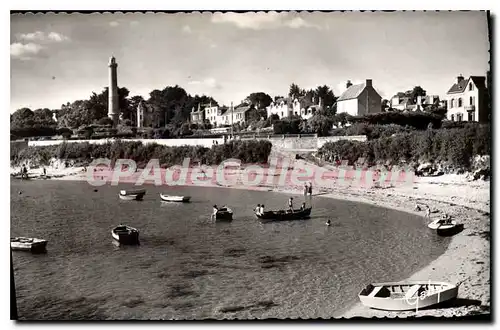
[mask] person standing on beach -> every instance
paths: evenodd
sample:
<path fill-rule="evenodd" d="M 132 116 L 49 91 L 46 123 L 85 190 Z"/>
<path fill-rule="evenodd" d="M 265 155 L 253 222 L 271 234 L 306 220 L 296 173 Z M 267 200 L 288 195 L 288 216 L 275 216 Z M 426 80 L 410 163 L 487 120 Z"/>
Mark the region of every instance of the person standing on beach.
<path fill-rule="evenodd" d="M 304 197 L 306 197 L 308 193 L 308 189 L 309 189 L 306 182 L 305 184 L 304 182 Z"/>
<path fill-rule="evenodd" d="M 46 174 L 46 169 L 47 168 L 43 167 L 43 175 L 45 178 Z"/>
<path fill-rule="evenodd" d="M 213 212 L 211 216 L 211 220 L 216 220 L 216 216 L 218 212 L 218 208 L 217 205 L 214 205 L 213 208 Z"/>
<path fill-rule="evenodd" d="M 429 219 L 430 219 L 430 217 L 431 211 L 429 206 L 427 204 L 426 207 L 426 212 L 425 217 Z"/>
<path fill-rule="evenodd" d="M 312 197 L 312 182 L 310 182 L 308 189 L 309 197 Z"/>

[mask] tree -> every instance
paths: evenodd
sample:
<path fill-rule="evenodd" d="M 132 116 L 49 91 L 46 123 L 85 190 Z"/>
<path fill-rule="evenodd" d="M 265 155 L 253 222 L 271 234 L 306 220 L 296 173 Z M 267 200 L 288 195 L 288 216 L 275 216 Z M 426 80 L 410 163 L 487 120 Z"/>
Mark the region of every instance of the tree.
<path fill-rule="evenodd" d="M 389 101 L 387 99 L 383 99 L 381 105 L 381 111 L 383 112 L 387 111 L 386 110 L 390 105 L 389 106 Z"/>
<path fill-rule="evenodd" d="M 426 96 L 426 92 L 423 88 L 419 86 L 415 86 L 411 92 L 410 92 L 409 96 L 411 100 L 415 103 L 416 103 L 418 95 L 419 96 Z"/>
<path fill-rule="evenodd" d="M 304 95 L 305 93 L 305 91 L 301 89 L 300 88 L 297 84 L 293 83 L 290 86 L 289 92 L 288 95 L 289 96 L 293 98 L 298 98 Z"/>
<path fill-rule="evenodd" d="M 109 88 L 105 87 L 101 93 L 97 95 L 94 91 L 87 102 L 86 107 L 90 110 L 92 122 L 96 122 L 103 117 L 107 116 L 109 108 Z M 131 115 L 131 110 L 129 102 L 127 98 L 130 92 L 127 88 L 123 87 L 124 88 L 118 88 L 118 104 L 119 110 L 122 115 L 123 119 L 130 119 Z"/>
<path fill-rule="evenodd" d="M 337 99 L 334 94 L 332 90 L 326 85 L 322 85 L 324 86 L 318 86 L 314 92 L 315 96 L 318 100 L 321 99 L 322 101 L 323 107 L 326 109 L 328 107 L 332 108 Z"/>
<path fill-rule="evenodd" d="M 62 114 L 59 119 L 58 122 L 59 127 L 63 127 L 78 128 L 82 126 L 86 126 L 92 124 L 93 118 L 94 113 L 87 107 L 87 102 L 83 100 L 78 100 L 68 105 L 65 105 L 61 110 Z"/>
<path fill-rule="evenodd" d="M 317 113 L 312 117 L 308 120 L 308 125 L 310 130 L 314 133 L 318 134 L 318 136 L 326 136 L 328 135 L 331 128 L 332 128 L 333 122 L 332 118 L 328 117 L 321 113 Z"/>
<path fill-rule="evenodd" d="M 28 108 L 21 108 L 12 114 L 11 119 L 11 129 L 14 128 L 22 128 L 29 127 L 33 126 L 34 120 L 34 114 L 32 110 Z"/>
<path fill-rule="evenodd" d="M 263 92 L 257 92 L 255 93 L 251 93 L 246 99 L 246 101 L 252 105 L 254 105 L 256 109 L 264 109 L 270 105 L 273 100 L 272 99 L 269 95 Z"/>

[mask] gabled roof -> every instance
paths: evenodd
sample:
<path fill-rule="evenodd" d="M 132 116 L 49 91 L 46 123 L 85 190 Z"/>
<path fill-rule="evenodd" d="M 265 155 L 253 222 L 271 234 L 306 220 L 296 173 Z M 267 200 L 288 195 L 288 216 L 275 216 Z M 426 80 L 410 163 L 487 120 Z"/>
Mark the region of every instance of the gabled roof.
<path fill-rule="evenodd" d="M 479 76 L 471 76 L 470 78 L 466 79 L 464 79 L 458 83 L 453 84 L 452 86 L 447 93 L 448 94 L 461 93 L 465 91 L 468 84 L 471 79 L 479 90 L 480 89 L 485 88 L 485 77 Z"/>
<path fill-rule="evenodd" d="M 365 88 L 365 84 L 363 83 L 364 84 L 353 85 L 348 88 L 337 100 L 337 102 L 346 100 L 355 99 L 362 93 Z"/>

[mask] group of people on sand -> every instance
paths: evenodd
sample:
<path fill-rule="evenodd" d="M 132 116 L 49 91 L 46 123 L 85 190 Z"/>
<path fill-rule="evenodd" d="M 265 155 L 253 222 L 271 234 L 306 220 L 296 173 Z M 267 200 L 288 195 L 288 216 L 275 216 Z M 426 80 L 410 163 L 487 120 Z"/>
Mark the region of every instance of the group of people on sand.
<path fill-rule="evenodd" d="M 444 213 L 439 221 L 440 223 L 447 224 L 451 224 L 452 222 L 452 217 L 446 213 Z M 431 208 L 428 206 L 430 205 L 425 205 L 425 217 L 430 220 L 431 218 Z M 421 209 L 419 205 L 418 204 L 415 208 L 416 211 L 420 211 Z"/>

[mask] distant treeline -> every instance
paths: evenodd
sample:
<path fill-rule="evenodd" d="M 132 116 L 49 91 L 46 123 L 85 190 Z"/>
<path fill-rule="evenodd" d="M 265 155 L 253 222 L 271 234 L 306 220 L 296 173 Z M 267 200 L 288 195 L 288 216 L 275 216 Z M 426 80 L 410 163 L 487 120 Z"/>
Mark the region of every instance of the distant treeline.
<path fill-rule="evenodd" d="M 63 143 L 58 145 L 30 147 L 21 148 L 11 144 L 11 153 L 10 157 L 12 165 L 19 165 L 29 160 L 40 165 L 49 165 L 51 159 L 72 160 L 89 163 L 94 159 L 101 158 L 109 159 L 113 162 L 117 159 L 133 159 L 139 167 L 143 167 L 152 159 L 159 159 L 160 165 L 166 167 L 182 163 L 185 158 L 189 158 L 194 161 L 212 165 L 219 164 L 226 159 L 235 158 L 244 163 L 267 163 L 272 146 L 271 142 L 264 140 L 232 141 L 225 144 L 215 145 L 210 148 L 198 146 L 186 146 L 172 147 L 160 145 L 155 143 L 145 144 L 138 142 L 134 142 L 117 140 L 103 144 L 79 143 Z"/>

